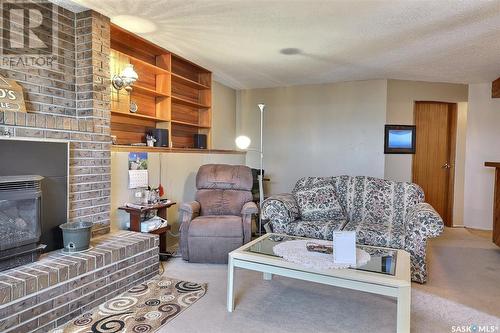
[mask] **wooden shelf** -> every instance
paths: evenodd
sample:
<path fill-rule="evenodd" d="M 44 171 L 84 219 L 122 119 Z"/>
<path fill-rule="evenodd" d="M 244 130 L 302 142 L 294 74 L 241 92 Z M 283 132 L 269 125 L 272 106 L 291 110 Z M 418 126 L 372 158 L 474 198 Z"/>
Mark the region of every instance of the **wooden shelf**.
<path fill-rule="evenodd" d="M 171 73 L 167 70 L 163 68 L 159 67 L 147 62 L 123 52 L 117 50 L 113 50 L 113 51 L 126 57 L 128 57 L 132 64 L 140 66 L 142 66 L 148 69 L 148 70 L 156 75 L 161 74 L 169 74 Z"/>
<path fill-rule="evenodd" d="M 173 104 L 174 103 L 176 103 L 181 104 L 187 106 L 198 108 L 207 109 L 211 107 L 206 105 L 205 105 L 194 102 L 187 99 L 176 96 L 172 95 L 174 96 L 171 96 Z"/>
<path fill-rule="evenodd" d="M 155 147 L 142 146 L 122 145 L 111 145 L 111 151 L 116 152 L 150 152 L 173 153 L 193 153 L 216 154 L 231 154 L 244 155 L 248 152 L 244 151 L 232 150 L 210 149 L 184 148 Z"/>
<path fill-rule="evenodd" d="M 210 89 L 210 87 L 206 85 L 204 85 L 200 83 L 184 77 L 180 75 L 175 73 L 171 73 L 172 77 L 172 81 L 175 82 L 186 85 L 193 88 L 198 89 Z"/>
<path fill-rule="evenodd" d="M 132 85 L 132 92 L 136 92 L 150 96 L 157 97 L 169 97 L 169 94 L 164 93 L 139 85 L 141 84 L 134 83 L 136 84 Z"/>
<path fill-rule="evenodd" d="M 168 119 L 164 119 L 156 117 L 145 115 L 137 113 L 127 113 L 123 112 L 111 111 L 112 114 L 122 115 L 123 116 L 134 118 L 144 119 L 151 120 L 159 122 L 165 122 L 169 121 Z"/>
<path fill-rule="evenodd" d="M 157 229 L 149 231 L 148 233 L 154 234 L 158 234 L 160 235 L 166 232 L 171 229 L 170 225 L 167 225 L 167 226 Z"/>
<path fill-rule="evenodd" d="M 174 120 L 170 120 L 171 123 L 176 124 L 184 125 L 189 126 L 201 128 L 211 128 L 210 126 L 206 126 L 193 123 L 181 121 Z"/>
<path fill-rule="evenodd" d="M 192 149 L 195 145 L 194 138 L 196 134 L 207 135 L 207 146 L 211 148 L 212 100 L 212 75 L 210 71 L 190 61 L 156 45 L 111 23 L 111 52 L 110 71 L 114 74 L 119 73 L 129 64 L 133 64 L 139 78 L 132 87 L 131 94 L 111 88 L 111 134 L 115 135 L 119 144 L 128 144 L 145 142 L 147 132 L 154 127 L 168 130 L 170 147 Z M 129 113 L 131 100 L 137 104 L 139 113 Z"/>

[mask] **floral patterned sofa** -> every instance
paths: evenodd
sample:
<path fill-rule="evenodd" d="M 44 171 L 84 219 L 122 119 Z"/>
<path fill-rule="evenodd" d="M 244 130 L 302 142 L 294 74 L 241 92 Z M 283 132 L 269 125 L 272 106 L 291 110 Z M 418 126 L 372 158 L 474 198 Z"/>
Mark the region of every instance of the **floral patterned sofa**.
<path fill-rule="evenodd" d="M 425 203 L 423 190 L 417 184 L 389 181 L 372 177 L 358 176 L 339 176 L 335 177 L 308 177 L 300 179 L 296 184 L 291 194 L 281 194 L 270 197 L 262 205 L 262 219 L 269 220 L 272 232 L 322 239 L 332 239 L 333 230 L 357 231 L 357 243 L 368 245 L 388 247 L 407 250 L 411 256 L 412 281 L 425 283 L 427 278 L 426 265 L 426 238 L 439 236 L 443 229 L 443 220 L 430 204 Z"/>

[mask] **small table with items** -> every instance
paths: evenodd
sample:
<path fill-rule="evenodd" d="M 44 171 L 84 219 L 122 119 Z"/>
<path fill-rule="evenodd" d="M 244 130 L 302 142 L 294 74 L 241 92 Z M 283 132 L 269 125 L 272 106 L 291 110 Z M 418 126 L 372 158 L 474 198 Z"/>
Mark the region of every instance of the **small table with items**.
<path fill-rule="evenodd" d="M 127 205 L 119 207 L 118 209 L 126 211 L 130 214 L 130 225 L 129 230 L 132 231 L 141 232 L 141 224 L 143 221 L 143 215 L 156 209 L 157 212 L 156 215 L 161 218 L 167 220 L 167 209 L 177 203 L 168 201 L 169 202 L 160 202 L 156 204 L 142 205 Z M 157 234 L 159 235 L 160 245 L 160 257 L 163 261 L 163 259 L 168 256 L 167 252 L 166 235 L 167 231 L 171 229 L 170 225 L 166 225 L 157 229 L 152 230 L 147 233 Z"/>
<path fill-rule="evenodd" d="M 397 301 L 397 333 L 410 332 L 410 309 L 411 293 L 410 270 L 410 256 L 406 251 L 380 247 L 358 245 L 357 247 L 370 254 L 368 261 L 356 268 L 336 269 L 315 269 L 285 260 L 274 253 L 273 247 L 287 241 L 304 240 L 308 238 L 269 233 L 258 238 L 229 253 L 228 264 L 227 309 L 231 313 L 234 309 L 234 271 L 236 267 L 262 272 L 264 280 L 271 280 L 273 274 L 308 281 L 394 297 Z M 312 243 L 318 240 L 310 239 Z"/>

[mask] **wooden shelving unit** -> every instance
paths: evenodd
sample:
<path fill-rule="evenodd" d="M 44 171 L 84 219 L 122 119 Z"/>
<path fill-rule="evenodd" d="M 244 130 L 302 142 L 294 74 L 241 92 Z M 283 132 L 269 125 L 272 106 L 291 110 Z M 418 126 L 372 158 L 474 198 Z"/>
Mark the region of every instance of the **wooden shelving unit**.
<path fill-rule="evenodd" d="M 145 134 L 148 128 L 165 128 L 169 130 L 169 137 L 170 147 L 179 148 L 194 148 L 194 134 L 206 134 L 209 149 L 211 145 L 210 131 L 212 119 L 211 114 L 211 72 L 144 39 L 112 24 L 111 29 L 111 75 L 119 73 L 128 64 L 133 64 L 139 78 L 133 86 L 130 93 L 123 90 L 118 91 L 112 87 L 111 111 L 111 135 L 116 135 L 118 144 L 129 144 L 141 142 L 145 142 Z M 138 110 L 135 114 L 129 111 L 131 102 L 137 103 Z"/>

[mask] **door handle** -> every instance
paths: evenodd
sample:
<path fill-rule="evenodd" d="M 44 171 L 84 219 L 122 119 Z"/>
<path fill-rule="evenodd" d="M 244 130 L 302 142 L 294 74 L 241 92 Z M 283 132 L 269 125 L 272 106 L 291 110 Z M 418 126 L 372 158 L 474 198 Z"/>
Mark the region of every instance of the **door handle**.
<path fill-rule="evenodd" d="M 451 167 L 451 165 L 447 162 L 441 167 L 444 169 L 450 169 Z"/>

